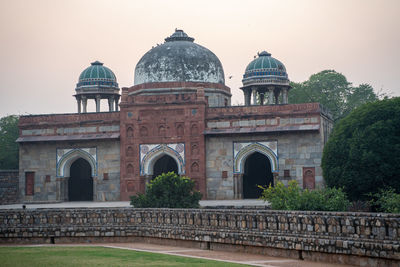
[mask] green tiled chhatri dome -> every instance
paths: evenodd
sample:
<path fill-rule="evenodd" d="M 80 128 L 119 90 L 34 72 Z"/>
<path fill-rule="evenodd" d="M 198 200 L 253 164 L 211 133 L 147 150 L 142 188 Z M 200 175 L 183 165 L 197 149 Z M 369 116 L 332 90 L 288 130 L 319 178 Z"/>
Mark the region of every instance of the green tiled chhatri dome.
<path fill-rule="evenodd" d="M 262 52 L 258 54 L 259 57 L 254 60 L 247 66 L 246 71 L 246 72 L 251 71 L 263 69 L 275 69 L 282 70 L 286 72 L 286 70 L 283 64 L 278 60 L 272 57 L 271 58 L 271 54 L 265 51 Z"/>
<path fill-rule="evenodd" d="M 115 74 L 108 68 L 104 66 L 100 61 L 95 61 L 79 75 L 79 80 L 77 85 L 77 89 L 83 87 L 90 87 L 94 86 L 107 87 L 118 87 L 118 83 L 117 83 Z"/>
<path fill-rule="evenodd" d="M 272 57 L 270 53 L 264 51 L 259 53 L 257 58 L 250 62 L 246 68 L 245 73 L 242 80 L 244 85 L 253 84 L 253 83 L 260 84 L 258 83 L 273 84 L 273 83 L 284 84 L 289 83 L 288 77 L 285 66 L 278 60 Z"/>

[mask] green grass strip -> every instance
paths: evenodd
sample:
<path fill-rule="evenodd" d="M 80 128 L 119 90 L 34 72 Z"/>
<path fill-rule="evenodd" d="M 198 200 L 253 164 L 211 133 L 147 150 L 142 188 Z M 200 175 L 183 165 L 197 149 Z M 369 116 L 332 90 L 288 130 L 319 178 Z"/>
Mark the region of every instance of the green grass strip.
<path fill-rule="evenodd" d="M 112 248 L 79 246 L 69 247 L 60 247 L 62 246 L 50 247 L 45 246 L 43 247 L 0 247 L 0 266 L 5 267 L 17 267 L 22 266 L 37 267 L 50 266 L 54 267 L 83 266 L 137 266 L 228 266 L 243 266 L 245 265 L 223 262 L 193 258 L 184 257 L 154 253 Z"/>

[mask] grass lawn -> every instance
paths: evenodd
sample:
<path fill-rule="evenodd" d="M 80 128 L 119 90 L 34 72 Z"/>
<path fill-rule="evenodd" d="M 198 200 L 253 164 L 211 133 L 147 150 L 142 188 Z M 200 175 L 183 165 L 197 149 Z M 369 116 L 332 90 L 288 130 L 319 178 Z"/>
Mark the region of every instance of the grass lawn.
<path fill-rule="evenodd" d="M 199 259 L 175 256 L 153 253 L 119 249 L 114 248 L 92 247 L 60 247 L 0 247 L 0 266 L 4 267 L 8 266 L 12 267 L 25 266 L 33 267 L 38 266 L 60 266 L 64 267 L 73 266 L 245 266 L 243 265 Z"/>

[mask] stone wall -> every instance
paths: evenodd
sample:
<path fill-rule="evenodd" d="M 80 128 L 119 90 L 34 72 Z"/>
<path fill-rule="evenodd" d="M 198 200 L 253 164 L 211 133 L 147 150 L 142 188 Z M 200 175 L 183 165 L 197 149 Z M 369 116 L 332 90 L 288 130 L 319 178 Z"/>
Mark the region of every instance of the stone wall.
<path fill-rule="evenodd" d="M 100 140 L 98 141 L 48 142 L 20 143 L 20 175 L 19 180 L 20 196 L 21 202 L 49 202 L 64 201 L 68 200 L 67 181 L 68 177 L 61 177 L 57 173 L 57 149 L 66 149 L 95 148 L 96 160 L 94 166 L 95 167 L 93 179 L 93 201 L 112 201 L 119 200 L 120 196 L 120 145 L 119 140 Z M 34 172 L 34 191 L 33 195 L 26 196 L 25 183 L 25 172 Z"/>
<path fill-rule="evenodd" d="M 0 204 L 10 204 L 17 203 L 18 201 L 18 170 L 0 170 Z"/>
<path fill-rule="evenodd" d="M 205 134 L 206 138 L 206 165 L 207 199 L 243 199 L 243 185 L 247 184 L 243 168 L 238 168 L 238 164 L 243 164 L 253 152 L 260 152 L 267 156 L 267 150 L 271 150 L 270 158 L 275 183 L 281 180 L 286 186 L 289 180 L 296 179 L 301 187 L 313 189 L 324 185 L 322 175 L 321 162 L 323 148 L 332 129 L 333 123 L 329 113 L 318 102 L 301 104 L 225 107 L 207 109 Z M 264 152 L 257 148 L 257 144 L 267 147 Z M 268 147 L 269 142 L 272 146 Z"/>
<path fill-rule="evenodd" d="M 145 209 L 136 209 L 128 208 L 104 209 L 72 209 L 10 210 L 0 211 L 0 243 L 32 243 L 91 242 L 131 241 L 140 240 L 170 244 L 180 242 L 192 245 L 196 243 L 202 248 L 238 250 L 277 256 L 294 257 L 309 260 L 354 264 L 362 266 L 397 266 L 400 262 L 400 215 L 390 214 L 314 212 L 301 212 L 254 210 Z"/>
<path fill-rule="evenodd" d="M 286 186 L 288 181 L 294 179 L 298 181 L 300 186 L 303 186 L 303 167 L 308 167 L 315 168 L 315 187 L 323 187 L 322 168 L 320 167 L 323 148 L 323 142 L 320 132 L 314 130 L 313 132 L 277 133 L 240 136 L 206 136 L 206 163 L 207 193 L 208 199 L 232 199 L 235 195 L 235 179 L 233 171 L 234 160 L 233 149 L 234 142 L 249 142 L 272 141 L 277 141 L 278 161 L 278 166 L 279 170 L 277 174 L 276 180 L 282 181 Z M 228 173 L 225 179 L 222 175 L 224 171 Z M 285 177 L 285 169 L 287 171 Z"/>

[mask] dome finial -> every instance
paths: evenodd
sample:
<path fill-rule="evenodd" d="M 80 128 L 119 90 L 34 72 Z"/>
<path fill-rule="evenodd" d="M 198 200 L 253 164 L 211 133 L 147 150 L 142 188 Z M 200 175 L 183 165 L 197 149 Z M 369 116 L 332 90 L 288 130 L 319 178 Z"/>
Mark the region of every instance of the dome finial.
<path fill-rule="evenodd" d="M 175 27 L 175 32 L 169 37 L 165 38 L 166 43 L 167 42 L 180 41 L 188 41 L 193 42 L 194 40 L 194 38 L 188 36 L 183 30 L 176 28 Z"/>
<path fill-rule="evenodd" d="M 91 63 L 91 65 L 103 65 L 103 63 L 97 60 L 96 61 Z"/>
<path fill-rule="evenodd" d="M 264 50 L 265 51 L 263 51 L 260 53 L 258 53 L 259 58 L 261 56 L 271 56 L 271 54 Z"/>

